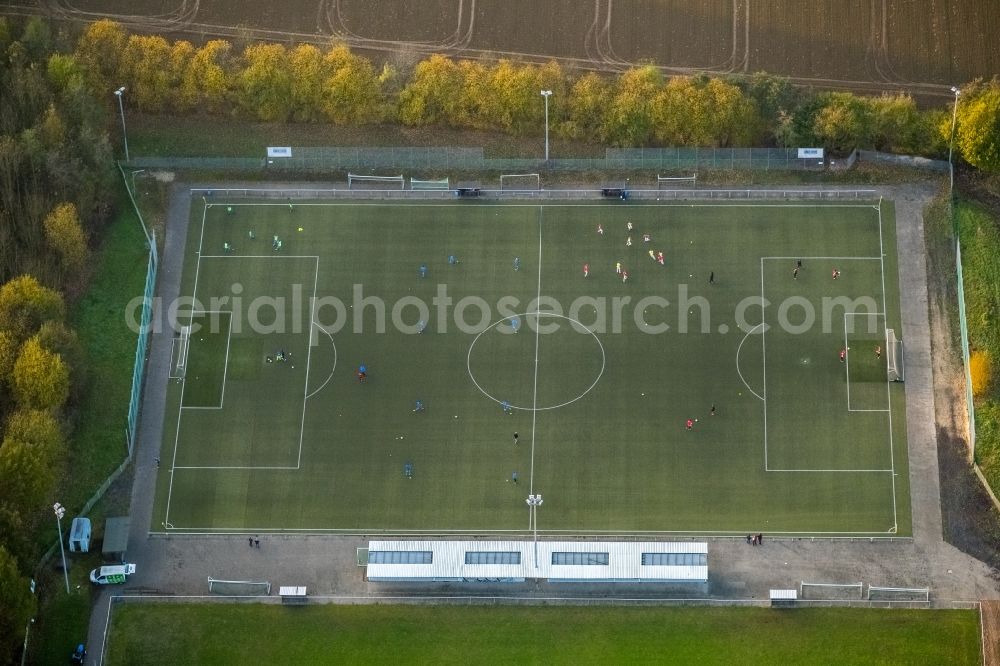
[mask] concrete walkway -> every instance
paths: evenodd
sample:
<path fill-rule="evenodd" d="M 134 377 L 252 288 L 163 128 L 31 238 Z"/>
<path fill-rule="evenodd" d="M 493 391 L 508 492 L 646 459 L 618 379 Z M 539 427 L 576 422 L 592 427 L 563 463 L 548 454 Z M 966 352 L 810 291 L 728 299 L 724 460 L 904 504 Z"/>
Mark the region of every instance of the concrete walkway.
<path fill-rule="evenodd" d="M 762 547 L 751 547 L 742 539 L 708 538 L 710 569 L 708 597 L 721 600 L 765 600 L 769 589 L 797 587 L 800 581 L 854 583 L 893 587 L 930 587 L 932 606 L 951 607 L 952 602 L 1000 598 L 994 571 L 943 541 L 928 310 L 928 296 L 922 211 L 934 192 L 930 186 L 905 186 L 879 188 L 886 198 L 895 200 L 902 320 L 905 333 L 907 418 L 913 538 L 894 540 L 838 539 L 766 539 Z M 385 596 L 484 595 L 495 594 L 534 597 L 611 597 L 678 598 L 676 591 L 654 587 L 517 585 L 491 588 L 474 585 L 396 586 L 368 584 L 356 562 L 355 549 L 368 543 L 365 536 L 328 536 L 260 535 L 260 549 L 249 547 L 246 535 L 218 536 L 148 536 L 156 474 L 170 472 L 155 465 L 161 441 L 171 339 L 170 332 L 153 336 L 136 455 L 129 557 L 139 567 L 127 586 L 112 590 L 116 595 L 134 589 L 171 595 L 206 595 L 208 577 L 269 581 L 274 585 L 306 585 L 311 595 L 337 597 L 352 602 L 375 601 Z M 190 206 L 189 186 L 176 185 L 172 193 L 158 292 L 163 304 L 178 294 Z M 91 621 L 89 646 L 99 664 L 111 590 L 104 590 Z M 297 187 L 274 184 L 274 190 Z"/>

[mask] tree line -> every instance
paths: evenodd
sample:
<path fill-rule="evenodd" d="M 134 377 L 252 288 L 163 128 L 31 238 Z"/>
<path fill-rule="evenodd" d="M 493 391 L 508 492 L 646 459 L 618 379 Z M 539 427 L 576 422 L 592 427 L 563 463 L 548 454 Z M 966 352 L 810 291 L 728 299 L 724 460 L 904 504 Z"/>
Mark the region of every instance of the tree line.
<path fill-rule="evenodd" d="M 28 582 L 39 557 L 36 532 L 51 516 L 54 490 L 66 474 L 63 464 L 79 398 L 85 384 L 85 364 L 78 336 L 66 323 L 67 303 L 80 295 L 87 278 L 89 247 L 109 214 L 114 163 L 106 131 L 107 115 L 93 97 L 82 67 L 71 53 L 74 44 L 71 35 L 54 35 L 46 22 L 36 17 L 21 24 L 0 16 L 0 166 L 0 665 L 16 660 L 28 620 L 35 615 L 36 601 Z"/>
<path fill-rule="evenodd" d="M 251 43 L 239 50 L 226 40 L 211 40 L 198 48 L 184 39 L 171 42 L 160 36 L 128 34 L 119 24 L 106 20 L 91 24 L 78 41 L 72 58 L 86 73 L 92 90 L 106 92 L 124 83 L 129 89 L 128 104 L 143 112 L 171 114 L 204 113 L 236 116 L 257 121 L 328 123 L 350 125 L 396 122 L 409 126 L 432 125 L 504 132 L 517 136 L 537 134 L 544 130 L 539 90 L 551 89 L 550 128 L 555 137 L 616 146 L 701 146 L 705 147 L 820 146 L 841 153 L 857 148 L 941 157 L 946 154 L 951 131 L 951 109 L 920 109 L 911 96 L 902 93 L 866 96 L 801 88 L 783 78 L 760 73 L 747 77 L 665 76 L 654 65 L 639 66 L 616 75 L 567 71 L 557 62 L 535 65 L 502 60 L 492 63 L 433 55 L 412 65 L 385 63 L 379 66 L 340 43 L 321 49 L 310 44 Z M 957 148 L 972 165 L 985 169 L 1000 168 L 1000 84 L 978 81 L 966 86 L 959 105 Z"/>

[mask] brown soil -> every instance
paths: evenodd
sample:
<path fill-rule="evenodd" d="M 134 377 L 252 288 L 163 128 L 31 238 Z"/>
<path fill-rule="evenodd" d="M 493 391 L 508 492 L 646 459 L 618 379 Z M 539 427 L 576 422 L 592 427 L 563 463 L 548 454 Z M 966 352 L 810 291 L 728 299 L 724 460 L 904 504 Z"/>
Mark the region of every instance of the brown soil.
<path fill-rule="evenodd" d="M 981 613 L 983 628 L 983 663 L 987 666 L 995 666 L 1000 665 L 1000 601 L 982 601 L 981 606 Z"/>

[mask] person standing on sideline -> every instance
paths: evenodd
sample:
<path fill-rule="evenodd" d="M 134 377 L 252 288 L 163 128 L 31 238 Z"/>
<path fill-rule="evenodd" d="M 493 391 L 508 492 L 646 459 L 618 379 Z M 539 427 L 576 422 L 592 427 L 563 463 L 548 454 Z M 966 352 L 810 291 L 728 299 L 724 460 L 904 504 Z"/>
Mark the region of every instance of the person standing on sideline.
<path fill-rule="evenodd" d="M 253 539 L 252 537 L 248 537 L 248 544 L 250 548 L 253 548 Z"/>
<path fill-rule="evenodd" d="M 839 354 L 840 362 L 845 362 L 847 350 L 846 348 L 842 348 Z"/>

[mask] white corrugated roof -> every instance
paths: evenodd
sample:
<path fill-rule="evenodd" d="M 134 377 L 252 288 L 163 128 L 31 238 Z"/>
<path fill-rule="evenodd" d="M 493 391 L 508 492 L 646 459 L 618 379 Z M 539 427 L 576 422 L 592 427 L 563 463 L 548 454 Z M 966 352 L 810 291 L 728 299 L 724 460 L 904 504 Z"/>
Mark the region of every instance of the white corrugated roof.
<path fill-rule="evenodd" d="M 707 542 L 615 542 L 577 541 L 565 542 L 537 541 L 537 562 L 534 541 L 370 541 L 368 553 L 384 551 L 428 551 L 433 553 L 431 564 L 383 563 L 369 563 L 367 569 L 368 580 L 411 579 L 444 580 L 449 579 L 512 579 L 535 578 L 569 581 L 678 581 L 707 582 Z M 704 564 L 676 564 L 642 565 L 643 553 L 703 555 Z M 466 552 L 520 553 L 520 564 L 466 564 Z M 552 553 L 607 553 L 607 564 L 552 564 Z"/>

